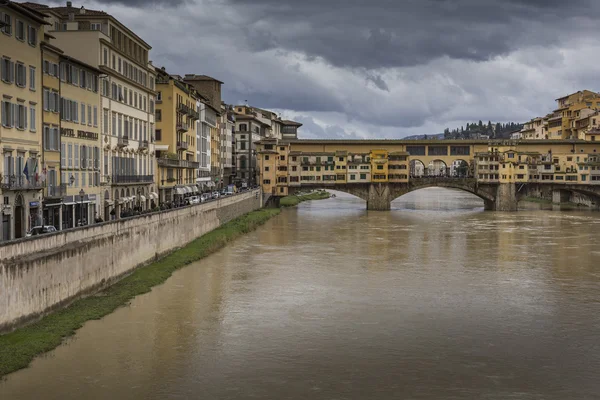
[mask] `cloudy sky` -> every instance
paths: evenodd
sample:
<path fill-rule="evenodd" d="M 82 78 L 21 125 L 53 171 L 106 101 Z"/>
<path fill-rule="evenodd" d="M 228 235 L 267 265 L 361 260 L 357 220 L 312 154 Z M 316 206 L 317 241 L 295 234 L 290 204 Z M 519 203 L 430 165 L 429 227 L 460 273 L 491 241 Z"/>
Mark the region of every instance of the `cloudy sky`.
<path fill-rule="evenodd" d="M 600 59 L 599 0 L 378 0 L 75 0 L 72 5 L 108 11 L 153 46 L 151 58 L 156 66 L 165 66 L 170 73 L 204 73 L 224 81 L 224 101 L 237 104 L 247 100 L 249 104 L 278 111 L 285 117 L 304 122 L 301 137 L 373 137 L 398 138 L 414 134 L 431 134 L 475 120 L 512 121 L 521 122 L 553 110 L 555 98 L 582 89 L 598 91 L 597 74 Z"/>

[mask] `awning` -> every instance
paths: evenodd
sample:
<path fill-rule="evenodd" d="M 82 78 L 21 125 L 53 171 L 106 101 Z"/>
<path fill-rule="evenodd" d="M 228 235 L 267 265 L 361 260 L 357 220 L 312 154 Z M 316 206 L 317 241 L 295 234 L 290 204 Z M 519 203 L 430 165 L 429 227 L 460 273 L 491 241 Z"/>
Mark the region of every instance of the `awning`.
<path fill-rule="evenodd" d="M 198 186 L 196 185 L 192 185 L 191 187 L 192 193 L 198 193 L 199 191 Z"/>
<path fill-rule="evenodd" d="M 158 199 L 158 196 L 156 192 L 152 192 L 149 194 L 149 198 L 152 200 L 154 200 Z"/>
<path fill-rule="evenodd" d="M 144 195 L 140 195 L 140 200 L 141 202 L 145 202 L 146 201 L 146 197 Z"/>
<path fill-rule="evenodd" d="M 183 189 L 184 188 L 179 187 L 175 187 L 173 188 L 176 194 L 179 195 L 183 195 L 185 193 Z"/>
<path fill-rule="evenodd" d="M 106 199 L 108 200 L 105 200 L 105 205 L 111 206 L 114 205 L 114 201 L 110 200 Z"/>

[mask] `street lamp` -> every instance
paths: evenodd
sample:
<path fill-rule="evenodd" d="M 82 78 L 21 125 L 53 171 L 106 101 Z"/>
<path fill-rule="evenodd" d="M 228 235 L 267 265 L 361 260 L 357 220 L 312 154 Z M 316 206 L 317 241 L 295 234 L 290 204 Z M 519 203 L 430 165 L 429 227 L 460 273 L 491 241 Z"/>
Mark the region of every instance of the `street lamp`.
<path fill-rule="evenodd" d="M 83 216 L 83 201 L 85 194 L 84 190 L 82 188 L 79 192 L 80 200 L 81 201 L 80 206 L 80 217 L 81 225 L 82 227 L 84 223 Z"/>
<path fill-rule="evenodd" d="M 71 175 L 69 179 L 70 185 L 73 186 L 75 179 L 73 175 Z"/>

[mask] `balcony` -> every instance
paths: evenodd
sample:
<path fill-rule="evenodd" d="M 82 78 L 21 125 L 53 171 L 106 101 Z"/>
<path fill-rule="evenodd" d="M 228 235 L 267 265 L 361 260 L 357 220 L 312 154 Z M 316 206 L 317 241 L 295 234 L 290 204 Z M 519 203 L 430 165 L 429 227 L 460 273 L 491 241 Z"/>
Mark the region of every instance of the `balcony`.
<path fill-rule="evenodd" d="M 48 198 L 60 198 L 67 195 L 67 185 L 65 182 L 64 184 L 56 185 L 50 185 L 48 186 L 47 195 Z"/>
<path fill-rule="evenodd" d="M 148 140 L 142 140 L 141 142 L 140 140 L 139 148 L 142 149 L 148 149 L 149 145 L 149 144 Z"/>
<path fill-rule="evenodd" d="M 178 141 L 177 144 L 177 149 L 180 150 L 188 150 L 189 146 L 189 143 L 187 142 Z"/>
<path fill-rule="evenodd" d="M 121 136 L 123 137 L 118 137 L 118 141 L 117 146 L 122 148 L 128 146 L 129 144 L 128 136 Z"/>
<path fill-rule="evenodd" d="M 188 111 L 188 116 L 193 119 L 195 120 L 199 120 L 200 118 L 200 113 L 190 108 L 189 113 Z"/>
<path fill-rule="evenodd" d="M 112 175 L 111 181 L 113 185 L 126 184 L 135 184 L 148 183 L 152 183 L 154 176 L 152 175 Z"/>
<path fill-rule="evenodd" d="M 45 187 L 44 182 L 39 181 L 35 181 L 34 177 L 30 175 L 30 180 L 27 180 L 26 175 L 11 175 L 1 176 L 0 174 L 0 188 L 4 190 L 37 190 L 41 189 Z"/>
<path fill-rule="evenodd" d="M 185 123 L 178 123 L 177 126 L 177 131 L 180 132 L 184 132 L 188 131 L 189 128 L 187 124 Z"/>
<path fill-rule="evenodd" d="M 197 169 L 200 167 L 199 162 L 183 160 L 164 158 L 158 158 L 157 161 L 158 165 L 164 167 L 187 168 Z"/>
<path fill-rule="evenodd" d="M 179 112 L 186 115 L 192 116 L 195 111 L 195 110 L 182 103 L 180 103 L 177 107 L 177 112 Z"/>

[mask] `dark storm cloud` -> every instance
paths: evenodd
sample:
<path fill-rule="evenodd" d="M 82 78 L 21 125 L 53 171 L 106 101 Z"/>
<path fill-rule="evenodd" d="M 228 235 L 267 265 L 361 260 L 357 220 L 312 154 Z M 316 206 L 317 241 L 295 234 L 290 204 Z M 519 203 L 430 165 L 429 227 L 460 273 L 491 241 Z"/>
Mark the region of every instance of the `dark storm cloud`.
<path fill-rule="evenodd" d="M 194 0 L 102 0 L 98 3 L 107 4 L 114 4 L 126 6 L 131 7 L 137 7 L 146 8 L 158 6 L 168 6 L 170 7 L 175 6 L 179 6 L 185 4 L 192 4 Z M 72 2 L 75 3 L 76 1 Z"/>
<path fill-rule="evenodd" d="M 568 37 L 579 29 L 572 19 L 578 17 L 591 19 L 599 16 L 600 2 L 589 0 L 560 1 L 556 0 L 384 0 L 349 1 L 344 0 L 225 0 L 229 5 L 243 9 L 246 30 L 251 46 L 264 50 L 277 47 L 302 52 L 308 55 L 321 57 L 336 66 L 376 68 L 418 65 L 442 56 L 479 61 L 507 53 L 526 44 L 550 45 Z"/>

